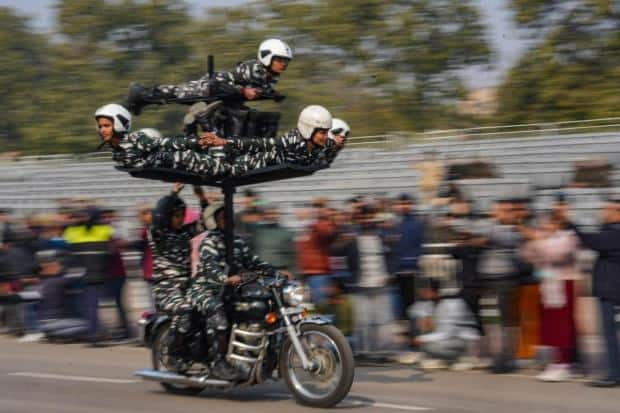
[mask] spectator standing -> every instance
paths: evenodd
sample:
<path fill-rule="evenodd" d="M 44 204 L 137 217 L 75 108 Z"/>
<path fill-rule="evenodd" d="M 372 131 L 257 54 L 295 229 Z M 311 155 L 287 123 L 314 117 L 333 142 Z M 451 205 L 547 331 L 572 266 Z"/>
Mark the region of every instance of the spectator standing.
<path fill-rule="evenodd" d="M 577 240 L 573 233 L 562 229 L 562 222 L 552 215 L 543 219 L 540 238 L 525 245 L 523 253 L 536 267 L 535 273 L 540 280 L 540 306 L 541 310 L 540 321 L 540 329 L 541 345 L 553 349 L 553 360 L 537 378 L 543 381 L 563 381 L 570 378 L 570 368 L 575 359 L 577 339 L 574 314 L 575 310 L 575 292 L 576 282 L 580 279 L 576 264 Z"/>
<path fill-rule="evenodd" d="M 296 259 L 294 245 L 294 238 L 292 232 L 285 228 L 280 223 L 280 214 L 278 208 L 273 205 L 268 205 L 263 208 L 262 218 L 255 228 L 254 236 L 255 254 L 271 264 L 276 268 L 294 272 L 296 265 Z"/>
<path fill-rule="evenodd" d="M 413 200 L 409 194 L 402 193 L 395 202 L 394 209 L 399 219 L 394 227 L 387 232 L 387 242 L 391 250 L 390 256 L 392 259 L 390 265 L 390 273 L 394 274 L 397 282 L 400 299 L 400 306 L 397 316 L 402 320 L 407 320 L 407 308 L 415 302 L 415 280 L 418 269 L 418 261 L 423 252 L 424 226 L 422 222 L 413 212 Z"/>
<path fill-rule="evenodd" d="M 485 249 L 481 254 L 478 265 L 478 272 L 487 289 L 497 300 L 501 321 L 501 350 L 496 356 L 491 370 L 495 373 L 507 373 L 515 370 L 514 356 L 515 356 L 518 337 L 518 301 L 519 273 L 516 262 L 517 250 L 522 242 L 522 237 L 518 230 L 511 200 L 501 200 L 494 205 L 492 215 L 492 223 L 485 233 L 486 242 Z"/>
<path fill-rule="evenodd" d="M 620 303 L 620 198 L 616 197 L 608 200 L 602 211 L 602 226 L 597 233 L 585 233 L 572 223 L 568 225 L 576 233 L 583 245 L 595 251 L 599 254 L 593 270 L 593 295 L 597 297 L 599 301 L 601 321 L 604 337 L 607 359 L 607 373 L 605 377 L 591 382 L 592 386 L 603 387 L 612 387 L 620 384 L 620 358 L 616 322 L 616 308 Z"/>
<path fill-rule="evenodd" d="M 127 274 L 123 257 L 123 250 L 128 242 L 116 235 L 110 244 L 110 250 L 111 258 L 109 271 L 106 280 L 106 292 L 114 301 L 117 311 L 120 324 L 120 329 L 119 339 L 127 339 L 130 335 L 130 327 L 124 300 L 123 299 L 124 288 L 126 283 Z M 104 223 L 113 227 L 115 235 L 119 233 L 116 224 L 119 222 L 117 212 L 109 209 L 105 214 Z"/>
<path fill-rule="evenodd" d="M 83 306 L 88 324 L 88 340 L 95 346 L 101 339 L 98 312 L 99 300 L 103 292 L 103 285 L 110 269 L 111 249 L 111 243 L 114 231 L 111 226 L 101 222 L 102 210 L 90 206 L 82 217 L 82 221 L 65 229 L 64 236 L 65 240 L 69 243 L 75 260 L 75 264 L 85 270 L 85 287 L 83 295 Z"/>
<path fill-rule="evenodd" d="M 393 313 L 387 285 L 390 278 L 386 256 L 386 252 L 373 210 L 369 205 L 361 208 L 360 225 L 360 231 L 357 235 L 354 247 L 358 263 L 354 266 L 355 271 L 354 276 L 353 299 L 355 311 L 354 318 L 354 332 L 358 350 L 364 352 L 388 349 L 392 343 L 389 323 L 394 321 Z"/>
<path fill-rule="evenodd" d="M 317 199 L 313 203 L 316 213 L 316 218 L 310 225 L 306 233 L 302 235 L 297 244 L 297 252 L 299 260 L 298 266 L 302 273 L 304 280 L 311 289 L 312 301 L 318 305 L 323 304 L 326 298 L 329 284 L 330 272 L 329 260 L 330 252 L 330 247 L 336 235 L 336 223 L 333 221 L 332 212 L 328 206 L 326 199 Z"/>

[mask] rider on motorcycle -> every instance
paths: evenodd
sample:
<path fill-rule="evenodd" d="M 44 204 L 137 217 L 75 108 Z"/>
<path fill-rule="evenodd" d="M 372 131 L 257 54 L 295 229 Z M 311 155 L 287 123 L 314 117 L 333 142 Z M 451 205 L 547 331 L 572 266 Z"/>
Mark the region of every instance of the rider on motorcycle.
<path fill-rule="evenodd" d="M 223 95 L 230 96 L 235 96 L 243 100 L 254 100 L 261 94 L 276 94 L 273 88 L 288 65 L 293 56 L 291 48 L 284 42 L 278 39 L 267 39 L 260 44 L 257 55 L 257 60 L 251 60 L 239 63 L 237 67 L 229 72 L 216 72 L 212 79 L 208 74 L 197 80 L 178 85 L 161 85 L 147 88 L 139 84 L 132 84 L 129 89 L 128 100 L 128 107 L 133 114 L 139 115 L 143 107 L 149 104 L 160 104 L 182 99 L 189 101 L 211 96 L 216 100 Z"/>
<path fill-rule="evenodd" d="M 224 237 L 225 220 L 224 215 L 224 203 L 218 202 L 212 204 L 204 211 L 203 218 L 208 231 L 199 248 L 199 255 L 200 259 L 195 277 L 192 281 L 188 295 L 193 307 L 207 319 L 207 334 L 215 339 L 214 343 L 217 347 L 217 356 L 213 364 L 213 373 L 221 379 L 234 380 L 239 376 L 238 371 L 225 360 L 228 344 L 228 321 L 224 310 L 223 291 L 226 285 L 236 285 L 242 281 L 242 276 L 238 275 L 241 271 L 249 271 L 258 276 L 272 276 L 276 275 L 276 269 L 266 262 L 262 261 L 256 256 L 251 254 L 247 244 L 239 237 L 234 237 L 234 261 L 235 275 L 229 275 L 226 259 L 226 251 Z M 290 277 L 290 273 L 280 272 Z"/>
<path fill-rule="evenodd" d="M 189 330 L 192 306 L 186 298 L 186 292 L 190 279 L 190 240 L 204 229 L 201 221 L 184 224 L 186 204 L 178 195 L 183 188 L 183 184 L 176 184 L 171 194 L 163 197 L 158 202 L 154 210 L 152 224 L 149 231 L 149 245 L 153 255 L 153 295 L 157 309 L 172 315 L 171 332 L 171 342 L 173 349 L 179 349 L 183 335 Z M 206 208 L 207 204 L 206 199 L 200 188 L 196 188 L 195 192 L 199 198 L 202 208 Z"/>

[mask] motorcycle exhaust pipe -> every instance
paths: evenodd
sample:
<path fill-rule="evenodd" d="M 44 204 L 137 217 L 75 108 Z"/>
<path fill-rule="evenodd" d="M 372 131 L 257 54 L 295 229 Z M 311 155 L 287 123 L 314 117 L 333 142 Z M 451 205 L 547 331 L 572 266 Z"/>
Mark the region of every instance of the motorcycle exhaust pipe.
<path fill-rule="evenodd" d="M 149 369 L 142 369 L 134 372 L 134 376 L 138 376 L 147 381 L 154 381 L 162 383 L 181 385 L 200 388 L 214 387 L 221 388 L 226 388 L 230 387 L 234 384 L 228 381 L 196 377 L 188 377 L 170 372 L 166 372 Z"/>

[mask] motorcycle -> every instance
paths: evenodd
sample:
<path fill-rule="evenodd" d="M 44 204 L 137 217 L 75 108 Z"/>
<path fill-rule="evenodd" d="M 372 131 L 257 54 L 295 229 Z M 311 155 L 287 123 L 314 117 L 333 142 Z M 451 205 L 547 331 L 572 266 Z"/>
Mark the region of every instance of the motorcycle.
<path fill-rule="evenodd" d="M 170 320 L 167 315 L 153 314 L 144 316 L 141 321 L 144 343 L 151 348 L 153 369 L 136 370 L 136 375 L 148 380 L 159 382 L 169 393 L 196 394 L 207 388 L 229 389 L 246 387 L 263 383 L 269 379 L 282 379 L 298 403 L 305 405 L 324 408 L 334 406 L 347 396 L 354 378 L 354 363 L 352 351 L 346 339 L 327 317 L 319 315 L 308 316 L 302 305 L 307 295 L 306 290 L 300 283 L 277 276 L 270 279 L 251 277 L 238 285 L 227 295 L 225 308 L 231 325 L 226 360 L 240 372 L 240 379 L 235 381 L 221 380 L 211 372 L 210 363 L 217 355 L 211 336 L 206 333 L 205 319 L 194 313 L 190 332 L 185 335 L 182 348 L 171 353 L 169 349 Z"/>

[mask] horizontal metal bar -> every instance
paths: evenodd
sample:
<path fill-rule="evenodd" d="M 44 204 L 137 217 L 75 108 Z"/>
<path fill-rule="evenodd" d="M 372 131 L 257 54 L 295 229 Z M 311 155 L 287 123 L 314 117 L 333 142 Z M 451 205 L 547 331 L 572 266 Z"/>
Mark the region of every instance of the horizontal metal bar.
<path fill-rule="evenodd" d="M 234 334 L 238 334 L 242 336 L 248 337 L 252 337 L 259 338 L 264 336 L 264 332 L 252 332 L 244 330 L 235 329 L 231 332 Z"/>
<path fill-rule="evenodd" d="M 260 345 L 256 346 L 236 341 L 232 341 L 232 345 L 236 347 L 238 347 L 242 349 L 247 350 L 259 351 L 263 349 L 264 345 Z"/>
<path fill-rule="evenodd" d="M 258 359 L 259 358 L 253 358 L 245 356 L 241 356 L 236 354 L 232 354 L 228 355 L 228 358 L 235 360 L 251 363 L 255 363 Z"/>

